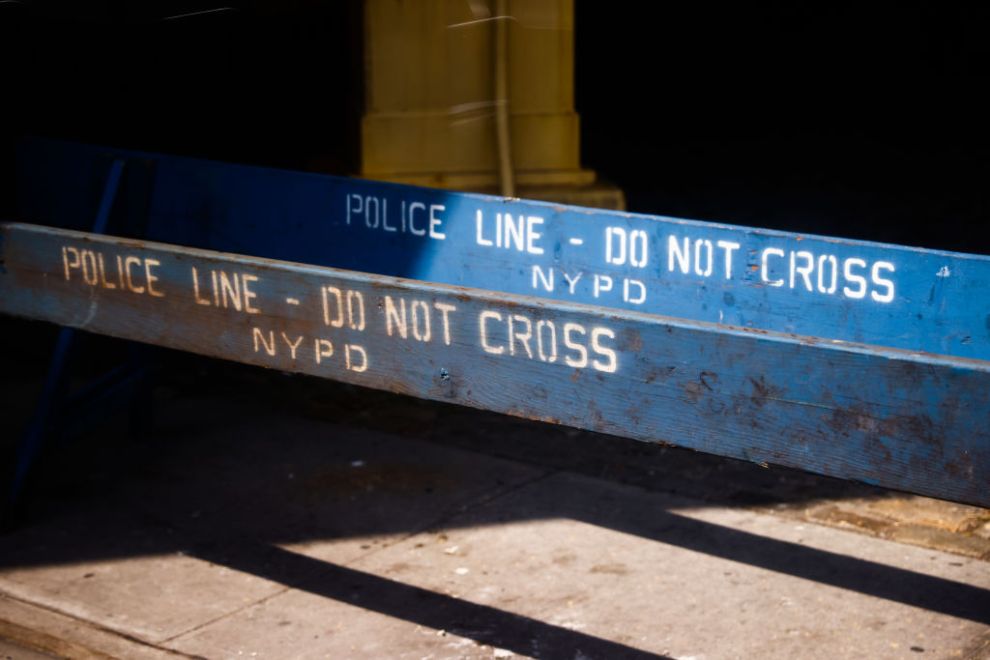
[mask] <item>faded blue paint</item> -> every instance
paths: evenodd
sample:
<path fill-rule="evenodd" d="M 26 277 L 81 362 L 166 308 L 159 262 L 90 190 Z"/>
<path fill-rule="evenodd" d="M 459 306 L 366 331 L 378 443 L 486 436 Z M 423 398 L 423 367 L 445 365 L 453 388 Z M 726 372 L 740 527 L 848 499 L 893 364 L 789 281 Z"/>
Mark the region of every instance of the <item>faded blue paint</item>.
<path fill-rule="evenodd" d="M 842 344 L 626 311 L 337 270 L 23 225 L 3 226 L 5 274 L 0 276 L 0 311 L 256 365 L 311 374 L 422 397 L 448 401 L 650 441 L 666 441 L 707 452 L 758 462 L 768 462 L 985 506 L 990 505 L 990 364 L 984 361 L 923 355 L 891 348 Z M 97 251 L 113 264 L 117 255 L 153 259 L 158 297 L 83 283 L 77 268 L 65 280 L 62 247 Z M 253 276 L 254 314 L 212 305 L 202 277 L 200 295 L 207 303 L 196 303 L 191 276 L 193 266 L 201 276 L 214 268 Z M 363 323 L 333 325 L 336 313 L 323 318 L 321 295 L 324 287 L 360 292 L 367 315 Z M 431 333 L 388 333 L 389 300 L 421 301 L 432 317 Z M 559 337 L 553 361 L 548 338 L 541 355 L 536 345 L 511 339 L 506 321 L 512 317 L 516 333 L 527 323 L 552 322 Z M 363 347 L 366 370 L 347 369 L 344 359 L 347 344 Z M 586 361 L 562 339 L 569 322 L 582 329 L 571 336 L 589 352 Z M 333 344 L 333 354 L 317 361 L 318 338 Z M 254 336 L 254 327 L 271 338 L 274 356 Z M 450 305 L 446 326 L 437 310 Z"/>
<path fill-rule="evenodd" d="M 318 175 L 43 141 L 22 144 L 18 166 L 21 219 L 79 229 L 113 157 L 155 162 L 146 237 L 170 243 L 540 297 L 741 327 L 990 361 L 990 261 L 988 257 L 795 234 L 670 218 L 604 211 Z M 379 199 L 378 208 L 388 207 L 389 222 L 399 227 L 398 211 L 415 204 L 443 206 L 440 240 L 405 232 L 369 228 L 363 217 L 346 214 L 351 195 Z M 490 224 L 498 212 L 543 219 L 535 225 L 542 235 L 532 244 L 544 250 L 542 256 L 477 244 L 477 212 Z M 644 232 L 650 252 L 645 268 L 605 263 L 607 228 Z M 845 263 L 853 276 L 871 277 L 871 267 L 882 262 L 877 275 L 895 285 L 891 302 L 877 302 L 871 294 L 886 295 L 887 287 L 871 285 L 861 300 L 842 295 L 845 287 L 858 293 L 858 281 L 845 279 Z M 687 275 L 669 254 L 670 237 L 702 247 L 703 258 L 695 264 L 692 253 Z M 807 263 L 801 252 L 813 255 L 815 268 L 808 279 L 790 273 L 790 253 L 801 267 Z M 737 243 L 731 277 L 725 277 L 724 254 L 718 243 Z M 613 290 L 594 297 L 594 275 L 610 276 Z M 638 305 L 639 284 L 630 282 L 630 301 L 623 300 L 624 277 L 641 283 L 648 298 Z M 548 292 L 533 266 L 545 277 L 553 268 L 554 290 Z M 711 276 L 699 276 L 708 269 L 706 241 L 714 248 Z M 832 288 L 832 256 L 840 269 L 833 294 L 822 293 Z M 417 229 L 425 228 L 423 210 L 416 206 Z M 571 292 L 562 274 L 580 278 Z M 117 212 L 145 213 L 144 206 Z M 784 281 L 780 287 L 770 286 L 764 279 Z M 768 270 L 761 270 L 766 253 Z"/>

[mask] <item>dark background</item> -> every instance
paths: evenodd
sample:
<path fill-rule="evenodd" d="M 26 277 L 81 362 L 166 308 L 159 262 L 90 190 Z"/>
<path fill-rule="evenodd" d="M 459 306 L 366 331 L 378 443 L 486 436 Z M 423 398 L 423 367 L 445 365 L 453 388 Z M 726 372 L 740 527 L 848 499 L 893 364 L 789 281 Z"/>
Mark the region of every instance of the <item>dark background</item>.
<path fill-rule="evenodd" d="M 988 8 L 942 7 L 939 3 L 851 5 L 775 3 L 724 8 L 722 3 L 648 3 L 607 3 L 579 0 L 576 7 L 576 105 L 582 119 L 583 162 L 626 191 L 630 210 L 990 254 L 987 189 L 988 173 Z M 0 47 L 3 59 L 0 142 L 0 214 L 13 213 L 12 144 L 18 135 L 35 134 L 228 160 L 344 174 L 356 171 L 361 100 L 361 8 L 359 2 L 268 1 L 264 2 L 82 1 L 3 0 L 0 4 Z M 226 7 L 220 11 L 175 18 L 182 14 Z"/>
<path fill-rule="evenodd" d="M 756 6 L 752 3 L 679 3 L 643 18 L 608 11 L 615 3 L 578 4 L 578 107 L 584 120 L 584 158 L 627 190 L 631 209 L 785 229 L 983 253 L 988 253 L 988 82 L 990 78 L 990 13 L 987 9 L 941 8 L 951 3 L 775 3 Z"/>

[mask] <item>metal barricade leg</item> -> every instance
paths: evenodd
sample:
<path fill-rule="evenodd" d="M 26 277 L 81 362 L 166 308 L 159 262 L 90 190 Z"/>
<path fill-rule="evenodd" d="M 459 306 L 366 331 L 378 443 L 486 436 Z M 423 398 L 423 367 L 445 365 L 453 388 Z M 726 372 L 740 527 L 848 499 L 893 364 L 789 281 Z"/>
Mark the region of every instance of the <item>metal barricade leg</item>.
<path fill-rule="evenodd" d="M 52 434 L 64 403 L 65 375 L 76 336 L 76 330 L 63 326 L 57 337 L 43 388 L 31 420 L 19 443 L 16 453 L 10 487 L 7 493 L 3 516 L 5 524 L 10 523 L 25 487 L 30 470 L 42 452 L 47 438 Z M 126 162 L 123 158 L 116 158 L 111 163 L 101 196 L 99 207 L 91 231 L 100 234 L 105 234 Z"/>

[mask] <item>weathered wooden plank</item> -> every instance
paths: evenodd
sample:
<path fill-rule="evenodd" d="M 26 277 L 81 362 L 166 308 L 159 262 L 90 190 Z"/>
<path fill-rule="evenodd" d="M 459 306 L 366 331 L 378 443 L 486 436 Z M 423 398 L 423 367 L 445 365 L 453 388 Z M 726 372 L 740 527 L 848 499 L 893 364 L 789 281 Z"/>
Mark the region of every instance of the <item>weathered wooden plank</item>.
<path fill-rule="evenodd" d="M 663 441 L 735 458 L 793 466 L 821 473 L 987 506 L 990 500 L 990 363 L 824 340 L 513 295 L 114 238 L 13 223 L 0 230 L 0 311 L 208 355 L 651 441 Z"/>
<path fill-rule="evenodd" d="M 148 214 L 148 238 L 171 243 L 609 307 L 729 325 L 990 360 L 990 258 L 669 218 L 621 213 L 211 162 L 187 158 L 40 141 L 24 145 L 18 167 L 22 219 L 60 226 L 88 227 L 97 190 L 113 156 L 155 163 L 150 205 L 137 211 Z"/>

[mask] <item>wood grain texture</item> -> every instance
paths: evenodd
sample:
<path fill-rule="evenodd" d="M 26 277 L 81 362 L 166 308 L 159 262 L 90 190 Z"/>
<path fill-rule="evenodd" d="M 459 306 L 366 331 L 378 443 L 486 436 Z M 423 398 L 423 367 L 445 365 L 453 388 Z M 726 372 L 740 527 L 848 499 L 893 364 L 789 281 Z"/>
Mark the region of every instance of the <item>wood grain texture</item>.
<path fill-rule="evenodd" d="M 12 223 L 0 231 L 0 311 L 202 354 L 655 442 L 660 441 L 745 460 L 772 463 L 973 504 L 990 506 L 990 363 L 637 313 L 269 260 Z M 220 291 L 214 296 L 211 274 L 222 271 L 228 282 L 226 309 Z M 240 293 L 240 312 L 233 307 L 235 280 Z M 115 264 L 130 265 L 130 282 Z"/>

